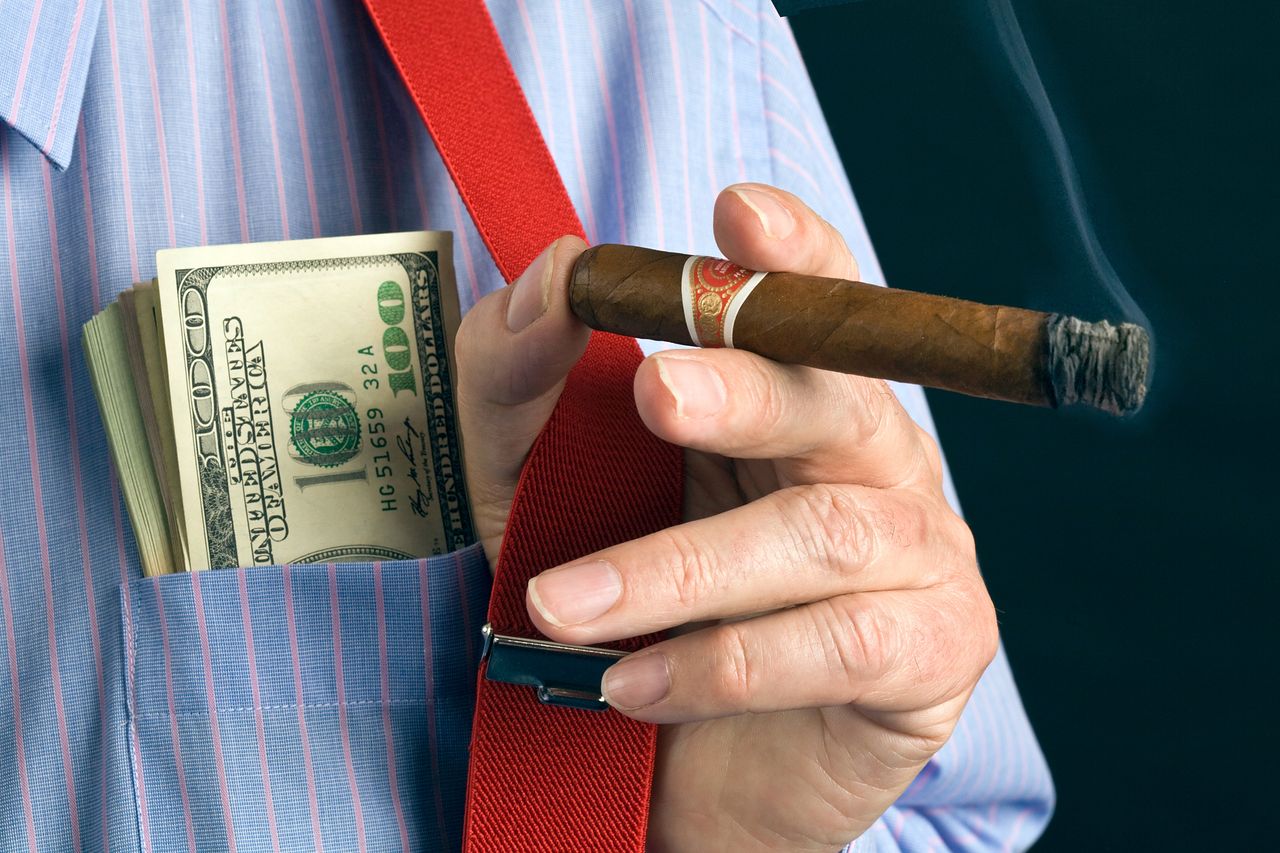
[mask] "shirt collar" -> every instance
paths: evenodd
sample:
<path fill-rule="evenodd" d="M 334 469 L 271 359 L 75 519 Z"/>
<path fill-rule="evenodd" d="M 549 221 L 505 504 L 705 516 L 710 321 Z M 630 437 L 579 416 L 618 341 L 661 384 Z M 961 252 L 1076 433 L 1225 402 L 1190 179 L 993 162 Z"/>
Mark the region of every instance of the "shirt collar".
<path fill-rule="evenodd" d="M 0 118 L 38 148 L 61 170 L 70 164 L 102 0 L 4 0 L 5 25 L 0 30 Z"/>

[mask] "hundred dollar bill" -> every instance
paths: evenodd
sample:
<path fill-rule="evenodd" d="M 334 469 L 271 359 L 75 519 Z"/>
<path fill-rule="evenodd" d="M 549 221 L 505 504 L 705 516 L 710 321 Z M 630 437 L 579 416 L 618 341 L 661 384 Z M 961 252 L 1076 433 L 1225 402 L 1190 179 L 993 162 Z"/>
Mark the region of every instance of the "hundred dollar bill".
<path fill-rule="evenodd" d="M 445 553 L 475 541 L 462 468 L 461 440 L 453 400 L 453 341 L 460 321 L 448 232 L 407 233 L 167 250 L 157 253 L 161 335 L 180 495 L 172 504 L 180 508 L 187 567 L 193 569 L 285 563 L 397 559 Z"/>
<path fill-rule="evenodd" d="M 139 394 L 139 386 L 145 385 L 145 379 L 136 382 L 131 362 L 127 312 L 123 302 L 115 302 L 92 318 L 85 326 L 83 338 L 85 356 L 125 505 L 134 531 L 139 557 L 144 573 L 150 576 L 174 571 L 182 562 L 171 547 L 174 540 L 168 525 L 166 497 L 154 467 L 154 444 L 149 438 Z"/>

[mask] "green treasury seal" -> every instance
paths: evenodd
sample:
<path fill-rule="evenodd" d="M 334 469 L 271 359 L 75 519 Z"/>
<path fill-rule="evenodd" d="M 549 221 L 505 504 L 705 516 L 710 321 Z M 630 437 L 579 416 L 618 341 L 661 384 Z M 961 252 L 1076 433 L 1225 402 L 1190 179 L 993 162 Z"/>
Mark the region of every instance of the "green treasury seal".
<path fill-rule="evenodd" d="M 343 464 L 355 457 L 360 447 L 361 427 L 359 417 L 353 405 L 342 396 L 331 391 L 322 390 L 307 394 L 299 402 L 290 417 L 290 438 L 298 460 L 321 467 L 335 467 Z"/>

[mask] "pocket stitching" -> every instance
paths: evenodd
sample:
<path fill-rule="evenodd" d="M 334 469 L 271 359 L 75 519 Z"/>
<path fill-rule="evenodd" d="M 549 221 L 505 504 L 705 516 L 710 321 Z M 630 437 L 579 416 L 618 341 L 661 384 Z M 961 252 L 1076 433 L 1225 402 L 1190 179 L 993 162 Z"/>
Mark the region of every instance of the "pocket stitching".
<path fill-rule="evenodd" d="M 375 707 L 405 705 L 428 705 L 427 699 L 400 698 L 387 700 L 377 699 L 361 699 L 338 702 L 279 703 L 270 705 L 215 707 L 216 713 L 252 713 L 258 710 L 265 711 L 308 709 L 330 709 L 342 707 Z M 137 717 L 144 719 L 168 719 L 173 717 L 197 718 L 210 716 L 209 710 L 194 710 L 156 711 L 146 711 L 137 713 Z"/>
<path fill-rule="evenodd" d="M 120 585 L 121 610 L 123 615 L 126 662 L 125 672 L 126 746 L 129 762 L 134 808 L 136 838 L 144 849 L 150 849 L 150 839 L 144 832 L 144 803 L 140 785 L 141 758 L 134 746 L 138 743 L 136 724 L 135 690 L 136 627 L 133 615 L 128 586 L 131 580 Z"/>

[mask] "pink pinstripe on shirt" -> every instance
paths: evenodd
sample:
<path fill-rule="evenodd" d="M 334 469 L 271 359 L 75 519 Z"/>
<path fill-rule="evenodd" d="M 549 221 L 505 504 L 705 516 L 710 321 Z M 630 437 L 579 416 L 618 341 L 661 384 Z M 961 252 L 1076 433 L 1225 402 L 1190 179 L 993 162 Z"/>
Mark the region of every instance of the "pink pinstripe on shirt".
<path fill-rule="evenodd" d="M 786 99 L 802 117 L 807 135 L 802 134 L 792 125 L 776 113 L 766 110 L 766 118 L 773 123 L 777 123 L 803 140 L 811 150 L 816 151 L 832 183 L 837 187 L 842 201 L 860 224 L 861 216 L 842 169 L 838 164 L 805 114 L 805 110 L 792 92 L 780 82 L 765 72 L 761 72 L 760 77 L 762 84 L 774 89 Z M 863 234 L 866 245 L 870 246 L 871 242 L 864 229 Z"/>
<path fill-rule="evenodd" d="M 51 164 L 46 160 L 41 164 L 49 229 L 55 300 L 59 321 L 65 400 L 67 408 L 69 456 L 75 488 L 75 501 L 85 592 L 90 618 L 90 631 L 99 697 L 105 703 L 105 684 L 102 671 L 100 644 L 93 601 L 94 593 L 90 563 L 83 480 L 79 451 L 78 423 L 75 410 L 74 387 L 65 300 L 56 212 L 52 191 Z M 79 820 L 75 805 L 74 784 L 73 778 L 70 787 L 70 799 L 73 846 L 80 850 Z M 71 774 L 69 749 L 64 756 L 64 770 Z M 52 601 L 52 581 L 47 584 L 46 592 Z M 15 302 L 18 295 L 15 289 Z"/>
<path fill-rule="evenodd" d="M 65 311 L 60 300 L 59 304 L 64 363 L 67 367 L 64 383 L 66 387 L 73 460 L 73 466 L 77 473 L 77 510 L 80 523 L 82 553 L 86 554 L 83 567 L 87 609 L 99 698 L 99 720 L 102 743 L 106 742 L 108 730 L 105 684 L 102 662 L 100 630 L 97 615 L 88 540 L 84 501 L 84 488 L 80 465 L 72 383 L 69 371 L 70 361 Z M 94 311 L 99 311 L 98 271 L 90 189 L 88 178 L 86 144 L 85 146 L 82 123 L 77 129 L 77 144 L 79 156 L 81 187 L 84 209 L 89 267 Z M 109 851 L 109 821 L 107 791 L 107 752 L 104 748 L 100 754 L 102 826 L 104 851 Z"/>
<path fill-rule="evenodd" d="M 814 144 L 789 121 L 781 115 L 765 107 L 762 114 L 768 122 L 783 129 L 811 153 L 816 153 Z M 763 75 L 761 77 L 763 83 Z"/>
<path fill-rule="evenodd" d="M 13 99 L 10 106 L 9 114 L 11 123 L 15 125 L 18 123 L 22 97 L 36 34 L 42 12 L 43 0 L 36 0 L 28 28 L 23 54 L 18 71 Z"/>
<path fill-rule="evenodd" d="M 544 134 L 548 148 L 553 152 L 556 146 L 555 131 L 553 118 L 554 112 L 548 92 L 547 81 L 544 71 L 540 51 L 532 22 L 525 0 L 517 0 L 517 5 L 522 24 L 534 63 L 534 71 L 540 93 L 545 123 Z"/>
<path fill-rule="evenodd" d="M 856 218 L 861 222 L 861 215 L 843 172 L 823 139 L 811 122 L 808 114 L 810 110 L 805 108 L 791 91 L 762 69 L 760 75 L 761 81 L 773 87 L 790 102 L 802 119 L 809 139 L 817 150 L 830 178 L 839 189 L 842 199 Z M 783 23 L 781 28 L 791 40 L 791 45 L 800 66 L 798 72 L 791 62 L 767 40 L 763 40 L 766 49 L 781 59 L 785 69 L 798 74 L 807 82 L 808 76 L 802 62 L 798 61 L 799 51 L 792 38 L 790 29 Z M 868 236 L 866 245 L 871 245 Z M 815 103 L 811 108 L 817 108 Z"/>
<path fill-rule="evenodd" d="M 653 130 L 650 118 L 644 71 L 641 59 L 637 28 L 632 0 L 623 0 L 627 21 L 634 78 L 639 106 L 641 123 L 649 169 L 651 189 L 653 196 L 652 210 L 654 215 L 658 246 L 662 247 L 666 246 L 662 195 Z"/>
<path fill-rule="evenodd" d="M 50 148 L 56 136 L 67 88 L 72 61 L 75 56 L 86 3 L 85 0 L 78 0 L 66 51 L 64 57 L 51 113 L 49 130 L 42 146 L 45 150 Z"/>
<path fill-rule="evenodd" d="M 398 207 L 392 174 L 392 162 L 389 149 L 385 118 L 379 84 L 374 63 L 370 32 L 368 26 L 360 25 L 360 37 L 368 87 L 371 93 L 374 107 L 376 130 L 386 198 L 386 208 L 388 208 L 390 231 L 398 231 Z"/>
<path fill-rule="evenodd" d="M 436 811 L 436 821 L 442 844 L 442 849 L 451 849 L 446 829 L 447 824 L 441 787 L 438 756 L 438 740 L 435 710 L 435 689 L 431 632 L 429 577 L 426 560 L 418 560 L 422 622 L 424 667 L 424 680 L 426 700 L 425 710 L 427 725 L 432 782 Z"/>
<path fill-rule="evenodd" d="M 803 113 L 803 108 L 796 96 L 784 85 L 766 72 L 760 72 L 760 79 L 763 83 L 775 88 L 799 113 Z"/>
<path fill-rule="evenodd" d="M 1009 755 L 1015 751 L 1019 737 L 1018 728 L 1023 719 L 1020 706 L 1016 703 L 1002 702 L 990 704 L 992 708 L 1003 720 L 994 727 L 1000 734 L 1000 755 Z M 992 780 L 989 789 L 995 799 L 998 792 L 1003 791 L 1007 800 L 1009 791 L 1027 791 L 1026 780 L 1032 768 L 1024 755 L 1016 765 L 1003 767 L 1003 774 L 998 767 L 992 767 Z M 1009 678 L 1008 689 L 1012 689 L 1011 676 L 1006 669 L 1003 674 Z"/>
<path fill-rule="evenodd" d="M 312 225 L 312 237 L 319 237 L 322 233 L 307 128 L 307 123 L 301 88 L 297 71 L 288 19 L 282 0 L 276 0 L 276 9 L 282 31 L 283 42 L 294 102 L 296 118 L 300 140 L 300 146 Z"/>
<path fill-rule="evenodd" d="M 912 802 L 916 795 L 930 785 L 932 781 L 939 773 L 939 767 L 936 760 L 930 760 L 905 790 L 899 799 L 903 804 Z"/>
<path fill-rule="evenodd" d="M 363 224 L 348 131 L 346 111 L 325 9 L 320 0 L 315 0 L 314 7 L 326 63 L 331 93 L 334 102 L 339 142 L 343 159 L 354 231 L 358 234 L 364 232 Z"/>
<path fill-rule="evenodd" d="M 711 193 L 713 198 L 720 190 L 719 180 L 716 176 L 712 126 L 712 119 L 715 112 L 711 98 L 714 90 L 712 80 L 711 52 L 709 42 L 705 7 L 699 4 L 699 17 L 704 65 L 704 89 L 706 101 L 703 112 L 705 120 L 704 136 L 706 161 Z"/>
<path fill-rule="evenodd" d="M 1026 820 L 1035 809 L 1031 807 L 1026 807 L 1019 812 L 1007 835 L 1003 849 L 1007 853 L 1012 853 L 1020 838 L 1022 827 Z"/>
<path fill-rule="evenodd" d="M 664 12 L 671 55 L 671 66 L 676 98 L 676 108 L 679 116 L 680 150 L 686 154 L 681 159 L 686 233 L 684 250 L 689 251 L 694 249 L 694 237 L 690 181 L 688 132 L 681 56 L 678 45 L 675 20 L 670 0 L 663 0 Z"/>
<path fill-rule="evenodd" d="M 196 65 L 193 32 L 191 24 L 190 0 L 182 0 L 182 8 L 186 49 L 186 68 L 189 85 L 189 99 L 191 104 L 192 118 L 191 124 L 194 167 L 194 176 L 196 187 L 200 245 L 208 245 L 207 216 L 206 207 L 198 92 L 195 76 Z M 266 87 L 267 96 L 270 100 L 270 87 Z"/>
<path fill-rule="evenodd" d="M 765 19 L 765 14 L 758 10 L 747 6 L 738 0 L 731 0 L 732 5 L 748 16 L 757 20 L 761 20 Z"/>
<path fill-rule="evenodd" d="M 323 853 L 324 847 L 319 815 L 319 810 L 314 769 L 305 715 L 306 700 L 303 686 L 298 639 L 291 584 L 291 567 L 287 565 L 282 568 L 282 582 L 287 628 L 291 654 L 299 731 L 303 755 L 313 839 L 318 853 Z"/>
<path fill-rule="evenodd" d="M 164 121 L 157 76 L 157 70 L 150 19 L 150 0 L 142 0 L 140 7 L 147 65 L 151 92 L 162 192 L 167 219 L 169 246 L 176 247 L 174 215 Z"/>
<path fill-rule="evenodd" d="M 99 270 L 91 193 L 87 161 L 88 153 L 83 120 L 77 128 L 77 143 L 86 228 L 86 237 L 93 310 L 95 314 L 101 310 L 101 298 Z"/>
<path fill-rule="evenodd" d="M 200 572 L 189 572 L 191 578 L 197 627 L 202 654 L 206 697 L 215 763 L 220 792 L 224 824 L 227 834 L 227 842 L 232 853 L 236 852 L 235 831 L 231 809 L 229 790 L 225 769 L 217 707 L 207 626 L 201 593 Z"/>
<path fill-rule="evenodd" d="M 732 148 L 737 167 L 739 181 L 746 181 L 745 163 L 741 143 L 741 126 L 737 100 L 736 71 L 733 58 L 735 47 L 735 34 L 731 29 L 726 32 L 728 67 L 728 110 L 732 129 L 731 134 Z"/>
<path fill-rule="evenodd" d="M 600 238 L 590 191 L 590 184 L 587 177 L 577 118 L 577 108 L 570 63 L 570 54 L 565 37 L 561 4 L 557 1 L 554 5 L 559 41 L 559 50 L 564 78 L 564 93 L 566 98 L 579 187 L 582 200 L 586 234 L 589 241 L 594 242 Z"/>
<path fill-rule="evenodd" d="M 991 707 L 991 717 L 986 720 L 985 739 L 987 748 L 993 748 L 994 742 L 1000 744 L 992 749 L 993 754 L 1001 754 L 997 751 L 1006 748 L 1006 740 L 1007 720 L 1000 715 L 998 707 Z M 980 797 L 981 792 L 987 792 L 998 786 L 995 782 L 995 762 L 981 762 L 977 769 L 977 775 L 967 787 Z M 974 703 L 971 702 L 965 713 L 971 713 Z M 994 810 L 991 819 L 994 823 Z"/>
<path fill-rule="evenodd" d="M 100 279 L 92 201 L 87 163 L 87 147 L 83 120 L 77 129 L 82 190 L 84 200 L 86 232 L 92 303 L 95 315 L 101 308 Z M 131 601 L 128 583 L 130 579 L 125 548 L 125 540 L 117 475 L 109 462 L 111 499 L 121 581 L 123 619 L 126 642 L 131 639 Z M 134 772 L 138 817 L 144 852 L 151 849 L 145 782 L 140 772 Z M 129 740 L 135 769 L 141 767 L 140 747 L 136 726 L 131 723 Z M 132 654 L 128 658 L 126 697 L 130 710 L 130 720 L 133 720 L 133 685 Z M 109 849 L 109 817 L 105 804 L 107 800 L 107 786 L 103 784 L 103 836 L 104 850 Z M 91 595 L 89 603 L 92 624 L 96 624 L 96 607 Z M 107 726 L 105 702 L 100 713 L 100 723 L 105 731 Z M 106 772 L 106 750 L 103 750 L 102 765 L 104 777 Z"/>
<path fill-rule="evenodd" d="M 241 242 L 248 242 L 250 238 L 243 167 L 238 120 L 238 112 L 235 94 L 235 82 L 231 50 L 231 44 L 227 14 L 227 4 L 223 1 L 219 6 L 220 31 L 223 50 L 223 64 L 227 95 L 230 145 L 232 156 L 239 218 Z"/>
<path fill-rule="evenodd" d="M 464 637 L 464 643 L 468 660 L 478 664 L 478 659 L 475 653 L 473 636 L 474 630 L 467 605 L 468 599 L 465 572 L 460 552 L 454 552 L 453 560 L 459 591 L 459 608 L 462 618 Z"/>
<path fill-rule="evenodd" d="M 892 838 L 895 843 L 900 842 L 902 834 L 905 828 L 906 822 L 905 812 L 901 809 L 895 809 L 896 815 L 896 824 L 893 831 Z"/>
<path fill-rule="evenodd" d="M 402 806 L 397 776 L 397 763 L 391 715 L 391 698 L 387 643 L 386 621 L 382 579 L 382 564 L 376 561 L 373 567 L 379 651 L 380 679 L 380 689 L 389 786 L 403 850 L 408 851 L 410 847 L 407 827 Z"/>
<path fill-rule="evenodd" d="M 131 579 L 125 546 L 122 505 L 117 472 L 111 466 L 111 499 L 121 580 L 122 617 L 126 654 L 126 702 L 129 713 L 130 745 L 132 752 L 131 773 L 136 792 L 136 808 L 142 841 L 143 850 L 147 853 L 152 851 L 145 783 L 145 775 L 142 770 L 141 748 L 137 724 L 136 710 L 137 702 L 133 637 L 132 603 L 129 583 Z"/>
<path fill-rule="evenodd" d="M 12 234 L 12 212 L 10 194 L 9 148 L 6 144 L 3 150 L 3 164 L 6 180 L 6 205 L 7 229 L 10 235 L 11 279 L 16 339 L 25 412 L 25 421 L 35 517 L 41 562 L 50 676 L 59 738 L 73 845 L 76 850 L 80 850 L 80 830 L 74 777 L 61 676 L 55 621 L 56 608 L 53 590 L 52 570 L 43 496 L 43 488 L 31 382 L 29 357 L 22 306 L 22 296 L 17 268 L 16 249 Z M 51 254 L 56 287 L 61 287 L 61 269 L 57 251 Z M 56 242 L 56 233 L 50 236 Z M 51 203 L 47 209 L 52 213 Z"/>
<path fill-rule="evenodd" d="M 423 177 L 423 170 L 418 141 L 411 132 L 407 145 L 410 156 L 410 166 L 413 176 L 416 200 L 419 208 L 420 220 L 420 227 L 425 230 L 430 230 L 430 217 Z"/>
<path fill-rule="evenodd" d="M 38 850 L 29 781 L 27 772 L 25 746 L 23 738 L 22 706 L 13 611 L 8 581 L 8 575 L 4 552 L 4 532 L 0 529 L 0 605 L 3 609 L 11 686 L 17 770 L 29 850 Z M 6 166 L 6 185 L 9 172 Z"/>
<path fill-rule="evenodd" d="M 259 676 L 256 664 L 256 654 L 252 621 L 247 586 L 246 571 L 242 568 L 237 571 L 238 588 L 242 627 L 244 632 L 246 648 L 246 658 L 249 672 L 260 768 L 265 806 L 273 851 L 279 852 L 281 848 L 277 825 L 265 739 L 265 729 L 262 707 Z"/>
<path fill-rule="evenodd" d="M 823 195 L 822 187 L 806 169 L 778 148 L 770 147 L 769 154 L 775 161 L 785 166 L 805 181 L 818 196 Z"/>
<path fill-rule="evenodd" d="M 132 201 L 133 196 L 129 171 L 126 125 L 113 2 L 115 0 L 103 0 L 107 18 L 107 26 L 111 63 L 121 167 L 122 191 L 126 225 L 126 234 L 130 257 L 132 281 L 139 281 L 141 277 L 139 265 L 137 241 L 135 232 Z"/>
<path fill-rule="evenodd" d="M 965 715 L 953 732 L 945 758 L 948 765 L 947 779 L 941 788 L 936 787 L 930 793 L 932 800 L 939 802 L 950 802 L 960 785 L 964 785 L 968 793 L 974 791 L 966 781 L 966 775 L 958 762 L 967 754 L 968 743 L 972 738 L 970 731 L 970 725 L 973 721 L 971 716 L 976 709 L 975 704 L 971 699 L 965 709 Z"/>
<path fill-rule="evenodd" d="M 183 810 L 189 852 L 193 853 L 197 850 L 193 822 L 193 818 L 182 755 L 172 669 L 172 661 L 168 628 L 165 613 L 162 589 L 157 578 L 153 578 L 152 583 L 155 597 L 157 614 L 160 629 L 165 667 L 166 695 L 168 706 L 171 742 L 174 750 L 175 768 Z M 144 774 L 143 765 L 139 764 L 136 773 L 140 779 Z M 130 682 L 134 684 L 131 673 Z M 132 664 L 132 653 L 130 659 Z"/>
<path fill-rule="evenodd" d="M 286 194 L 283 173 L 279 137 L 272 85 L 263 86 L 271 142 L 278 204 L 281 223 L 281 239 L 290 240 L 290 232 Z M 256 4 L 253 8 L 255 29 L 258 35 L 259 59 L 264 77 L 270 80 L 270 67 L 262 34 L 261 24 Z"/>
<path fill-rule="evenodd" d="M 619 240 L 624 243 L 628 241 L 625 210 L 625 197 L 623 185 L 623 173 L 618 136 L 609 85 L 604 62 L 601 40 L 595 23 L 590 0 L 584 0 L 583 7 L 586 14 L 592 50 L 610 144 L 613 166 L 616 212 L 618 218 Z"/>
<path fill-rule="evenodd" d="M 767 40 L 761 39 L 760 44 L 763 50 L 771 54 L 783 64 L 783 66 L 794 73 L 794 69 L 792 60 L 781 52 L 778 48 Z"/>
<path fill-rule="evenodd" d="M 367 839 L 360 793 L 354 767 L 345 695 L 341 624 L 335 564 L 329 563 L 328 568 L 333 656 L 340 733 L 349 786 L 351 794 L 359 849 L 363 853 L 367 852 Z"/>

